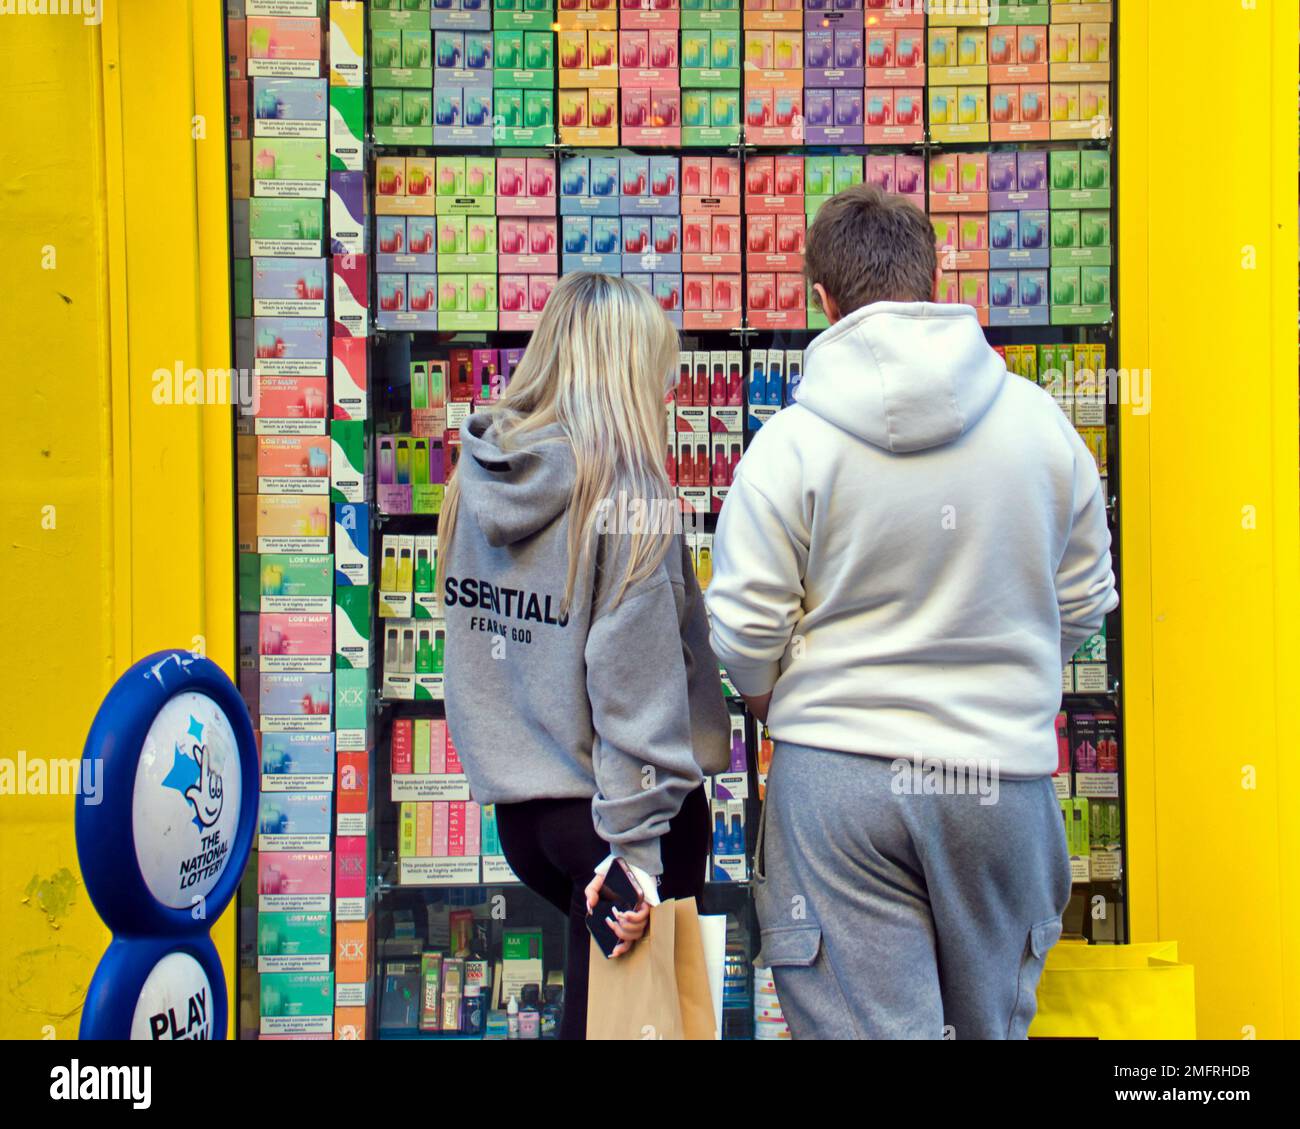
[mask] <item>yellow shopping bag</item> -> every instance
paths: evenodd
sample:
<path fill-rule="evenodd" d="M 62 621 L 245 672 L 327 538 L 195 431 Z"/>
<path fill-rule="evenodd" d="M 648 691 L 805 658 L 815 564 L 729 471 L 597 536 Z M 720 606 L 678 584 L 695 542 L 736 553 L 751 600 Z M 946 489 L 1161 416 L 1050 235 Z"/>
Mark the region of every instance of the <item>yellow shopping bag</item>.
<path fill-rule="evenodd" d="M 1176 941 L 1116 946 L 1060 943 L 1049 952 L 1038 990 L 1038 1013 L 1029 1030 L 1029 1038 L 1150 1039 L 1173 1040 L 1195 1038 L 1194 969 L 1179 962 Z"/>

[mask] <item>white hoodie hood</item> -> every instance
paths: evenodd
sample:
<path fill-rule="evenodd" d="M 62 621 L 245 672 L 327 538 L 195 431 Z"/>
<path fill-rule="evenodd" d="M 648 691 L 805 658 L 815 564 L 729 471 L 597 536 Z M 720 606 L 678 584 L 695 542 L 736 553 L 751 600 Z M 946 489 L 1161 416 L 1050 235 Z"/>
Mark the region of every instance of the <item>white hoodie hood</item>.
<path fill-rule="evenodd" d="M 715 535 L 713 576 L 706 594 L 715 651 L 743 695 L 772 694 L 768 725 L 777 741 L 892 758 L 985 759 L 1011 778 L 1041 775 L 1055 770 L 1062 666 L 1116 604 L 1104 500 L 1094 459 L 1051 398 L 1028 380 L 1008 375 L 1001 357 L 988 345 L 971 306 L 879 302 L 856 311 L 816 338 L 806 351 L 796 402 L 760 429 L 742 460 Z"/>
<path fill-rule="evenodd" d="M 978 422 L 999 394 L 1007 375 L 1003 361 L 988 345 L 972 307 L 946 304 L 880 302 L 861 308 L 817 337 L 804 354 L 804 376 L 796 395 L 797 402 L 824 419 L 877 447 L 894 452 L 911 452 L 948 444 Z"/>

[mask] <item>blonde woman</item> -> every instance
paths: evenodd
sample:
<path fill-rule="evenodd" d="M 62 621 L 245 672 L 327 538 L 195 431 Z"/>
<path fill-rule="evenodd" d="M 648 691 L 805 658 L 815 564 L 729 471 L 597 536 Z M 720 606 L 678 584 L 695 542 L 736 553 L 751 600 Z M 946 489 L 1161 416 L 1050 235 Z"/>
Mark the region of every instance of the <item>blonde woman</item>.
<path fill-rule="evenodd" d="M 447 621 L 446 704 L 449 727 L 477 802 L 495 804 L 502 850 L 519 879 L 570 917 L 562 1039 L 585 1036 L 589 943 L 586 920 L 611 864 L 625 867 L 643 895 L 636 909 L 613 920 L 619 956 L 643 934 L 651 903 L 702 894 L 709 840 L 708 809 L 701 776 L 727 768 L 729 726 L 702 600 L 682 537 L 664 516 L 675 513 L 664 467 L 664 401 L 679 359 L 677 334 L 649 293 L 619 279 L 593 273 L 562 277 L 502 399 L 464 423 L 462 457 L 445 499 L 440 528 L 440 593 Z M 654 521 L 623 521 L 630 512 Z"/>

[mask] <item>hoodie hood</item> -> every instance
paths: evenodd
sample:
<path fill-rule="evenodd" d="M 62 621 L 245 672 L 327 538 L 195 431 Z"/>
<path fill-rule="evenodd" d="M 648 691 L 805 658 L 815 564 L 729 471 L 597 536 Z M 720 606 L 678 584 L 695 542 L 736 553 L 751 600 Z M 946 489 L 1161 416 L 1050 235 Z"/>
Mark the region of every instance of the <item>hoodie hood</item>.
<path fill-rule="evenodd" d="M 860 308 L 818 336 L 805 351 L 805 372 L 794 399 L 820 417 L 875 446 L 895 453 L 919 451 L 952 443 L 980 420 L 1001 391 L 1007 372 L 1002 358 L 988 345 L 973 307 L 954 304 L 879 302 Z"/>
<path fill-rule="evenodd" d="M 576 476 L 576 467 L 572 448 L 562 427 L 557 423 L 533 432 L 523 438 L 523 445 L 507 451 L 500 446 L 498 426 L 490 414 L 476 412 L 461 427 L 462 455 L 456 471 L 462 504 L 474 518 L 490 545 L 497 548 L 520 541 L 543 529 L 567 508 Z"/>

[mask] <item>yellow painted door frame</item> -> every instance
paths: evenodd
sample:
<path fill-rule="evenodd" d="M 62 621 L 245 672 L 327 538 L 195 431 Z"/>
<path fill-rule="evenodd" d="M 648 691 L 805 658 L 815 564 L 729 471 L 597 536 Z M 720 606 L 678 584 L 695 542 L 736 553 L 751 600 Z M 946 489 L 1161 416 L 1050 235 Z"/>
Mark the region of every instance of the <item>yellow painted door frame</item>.
<path fill-rule="evenodd" d="M 226 68 L 223 6 L 206 0 L 136 0 L 106 5 L 103 27 L 104 140 L 112 387 L 115 664 L 119 670 L 151 651 L 175 647 L 201 651 L 236 678 L 235 507 L 231 392 L 238 382 L 203 379 L 204 398 L 216 391 L 216 403 L 176 403 L 160 392 L 159 373 L 225 373 L 233 366 L 230 306 Z M 213 927 L 213 939 L 225 962 L 233 1033 L 236 905 Z"/>
<path fill-rule="evenodd" d="M 1118 7 L 1118 208 L 1120 369 L 1150 375 L 1149 411 L 1121 407 L 1120 446 L 1124 682 L 1129 830 L 1127 868 L 1133 940 L 1177 939 L 1182 959 L 1196 966 L 1199 1037 L 1300 1037 L 1300 716 L 1300 669 L 1295 642 L 1300 622 L 1300 561 L 1296 335 L 1297 259 L 1296 0 L 1160 3 L 1121 0 Z M 1197 63 L 1213 59 L 1213 77 Z"/>
<path fill-rule="evenodd" d="M 1297 469 L 1295 0 L 1175 4 L 1119 2 L 1118 195 L 1120 367 L 1152 374 L 1150 413 L 1122 408 L 1120 433 L 1124 675 L 1129 823 L 1127 866 L 1134 940 L 1175 939 L 1197 971 L 1201 1036 L 1300 1036 L 1300 804 L 1297 630 L 1300 600 Z M 99 644 L 77 667 L 8 662 L 3 673 L 29 697 L 31 717 L 13 718 L 15 748 L 76 739 L 111 680 L 142 654 L 167 646 L 197 646 L 235 672 L 234 490 L 229 406 L 158 405 L 153 377 L 159 369 L 229 369 L 231 365 L 223 6 L 203 0 L 134 0 L 107 4 L 103 28 L 92 32 L 57 19 L 10 23 L 0 55 L 22 77 L 21 57 L 58 58 L 83 100 L 63 110 L 93 116 L 90 126 L 33 139 L 0 132 L 0 158 L 34 165 L 54 153 L 52 204 L 87 211 L 60 260 L 76 264 L 77 279 L 43 277 L 35 263 L 44 232 L 19 230 L 18 222 L 55 224 L 38 199 L 19 202 L 0 223 L 24 256 L 6 315 L 27 321 L 16 363 L 50 381 L 49 354 L 66 358 L 64 402 L 80 430 L 29 437 L 44 422 L 40 410 L 19 407 L 24 429 L 14 446 L 15 529 L 48 502 L 60 508 L 59 541 L 33 558 L 26 535 L 0 558 L 9 594 L 32 584 L 32 560 L 44 561 L 51 580 L 37 595 L 45 630 Z M 57 890 L 41 906 L 51 919 L 48 948 L 39 947 L 27 917 L 10 919 L 28 881 L 70 858 L 71 815 L 48 796 L 26 809 L 3 808 L 5 928 L 26 947 L 0 955 L 9 996 L 0 1007 L 0 1033 L 32 1036 L 67 995 L 68 956 L 97 957 L 104 940 L 83 900 L 55 921 Z M 103 467 L 72 465 L 67 442 L 87 442 L 100 430 Z M 232 980 L 235 955 L 233 912 L 213 928 Z M 69 598 L 77 584 L 102 586 L 91 632 L 84 602 Z M 1189 58 L 1216 59 L 1215 99 Z M 37 623 L 16 607 L 7 622 L 34 632 Z M 78 553 L 96 566 L 76 574 Z"/>
<path fill-rule="evenodd" d="M 24 755 L 50 763 L 78 757 L 94 714 L 111 683 L 138 658 L 161 648 L 200 648 L 233 675 L 236 671 L 233 449 L 231 406 L 158 402 L 154 394 L 158 370 L 229 370 L 231 357 L 224 6 L 212 0 L 107 0 L 101 24 L 77 14 L 6 14 L 0 40 L 0 156 L 8 189 L 0 229 L 15 272 L 0 310 L 14 399 L 0 461 L 6 487 L 0 502 L 9 536 L 0 548 L 0 588 L 11 644 L 0 657 L 0 681 L 11 695 L 0 714 L 0 756 Z M 109 938 L 78 880 L 71 796 L 0 796 L 0 1038 L 75 1038 L 86 986 Z M 232 982 L 236 959 L 233 909 L 212 930 Z"/>

